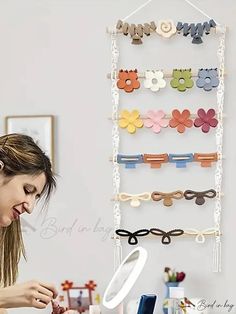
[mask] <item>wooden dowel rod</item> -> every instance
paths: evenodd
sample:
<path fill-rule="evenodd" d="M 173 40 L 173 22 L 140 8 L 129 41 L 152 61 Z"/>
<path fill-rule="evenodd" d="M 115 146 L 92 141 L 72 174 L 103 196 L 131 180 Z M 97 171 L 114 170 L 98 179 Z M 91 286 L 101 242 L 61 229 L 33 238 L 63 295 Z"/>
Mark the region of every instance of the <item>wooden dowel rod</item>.
<path fill-rule="evenodd" d="M 111 34 L 113 34 L 115 32 L 119 34 L 123 34 L 122 29 L 119 30 L 114 27 L 110 26 L 107 26 L 106 29 L 106 33 Z M 218 34 L 222 33 L 222 27 L 220 26 L 216 26 L 215 28 L 211 28 L 211 32 L 216 33 L 214 34 Z M 155 33 L 159 35 L 157 32 L 150 28 L 150 32 L 153 33 Z M 226 31 L 230 28 L 227 26 L 225 27 Z M 181 35 L 181 32 L 178 34 L 178 32 L 175 34 L 177 35 Z M 129 35 L 128 33 L 127 36 Z"/>
<path fill-rule="evenodd" d="M 164 72 L 164 78 L 172 78 L 173 76 L 172 77 L 172 72 Z M 138 72 L 137 74 L 138 78 L 145 78 L 145 73 L 143 72 Z M 198 77 L 198 71 L 192 71 L 192 77 Z M 116 79 L 118 78 L 118 74 L 117 72 L 113 72 L 113 78 Z M 107 79 L 111 79 L 112 78 L 111 73 L 107 73 Z M 226 75 L 226 72 L 224 72 L 224 75 Z M 219 72 L 219 69 L 218 70 Z"/>

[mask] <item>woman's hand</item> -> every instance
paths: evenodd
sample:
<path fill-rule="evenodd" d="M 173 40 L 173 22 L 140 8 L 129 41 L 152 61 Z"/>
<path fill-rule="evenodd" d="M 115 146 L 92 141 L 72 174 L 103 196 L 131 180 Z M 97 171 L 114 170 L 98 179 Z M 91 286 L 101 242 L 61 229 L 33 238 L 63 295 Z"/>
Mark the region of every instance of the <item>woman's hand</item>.
<path fill-rule="evenodd" d="M 52 299 L 56 298 L 57 294 L 58 294 L 56 288 L 51 284 L 41 282 L 34 280 L 21 284 L 18 284 L 4 288 L 0 288 L 0 308 L 11 308 L 28 307 L 32 307 L 40 309 L 44 309 Z"/>
<path fill-rule="evenodd" d="M 52 313 L 50 314 L 77 314 L 78 312 L 79 311 L 72 310 L 68 310 L 68 308 L 65 308 L 59 305 L 60 304 L 56 301 L 52 301 Z"/>

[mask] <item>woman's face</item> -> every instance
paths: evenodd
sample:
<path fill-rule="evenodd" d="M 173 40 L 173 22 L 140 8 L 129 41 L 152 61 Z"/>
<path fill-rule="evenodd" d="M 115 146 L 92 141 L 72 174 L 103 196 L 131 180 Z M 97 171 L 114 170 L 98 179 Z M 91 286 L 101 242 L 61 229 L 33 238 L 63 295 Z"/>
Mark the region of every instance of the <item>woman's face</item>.
<path fill-rule="evenodd" d="M 35 202 L 40 196 L 46 183 L 46 178 L 44 173 L 37 175 L 17 175 L 12 178 L 8 182 L 8 178 L 0 174 L 0 227 L 6 227 L 10 225 L 13 220 L 19 219 L 20 215 L 25 212 L 30 214 L 34 208 Z"/>

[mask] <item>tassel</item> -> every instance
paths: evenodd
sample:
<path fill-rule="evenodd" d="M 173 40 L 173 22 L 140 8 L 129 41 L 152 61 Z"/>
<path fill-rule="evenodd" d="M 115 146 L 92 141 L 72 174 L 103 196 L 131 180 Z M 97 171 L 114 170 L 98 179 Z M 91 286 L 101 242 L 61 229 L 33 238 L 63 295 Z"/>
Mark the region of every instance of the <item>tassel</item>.
<path fill-rule="evenodd" d="M 218 235 L 215 240 L 213 251 L 213 272 L 221 272 L 221 243 L 220 238 Z"/>

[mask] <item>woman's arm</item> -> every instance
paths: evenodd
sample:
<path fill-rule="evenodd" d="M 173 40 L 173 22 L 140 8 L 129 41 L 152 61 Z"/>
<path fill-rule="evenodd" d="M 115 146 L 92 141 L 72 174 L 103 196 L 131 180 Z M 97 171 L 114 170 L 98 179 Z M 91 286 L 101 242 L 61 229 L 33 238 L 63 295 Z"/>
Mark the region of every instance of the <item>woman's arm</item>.
<path fill-rule="evenodd" d="M 7 314 L 7 311 L 4 309 L 0 309 L 0 314 Z"/>

